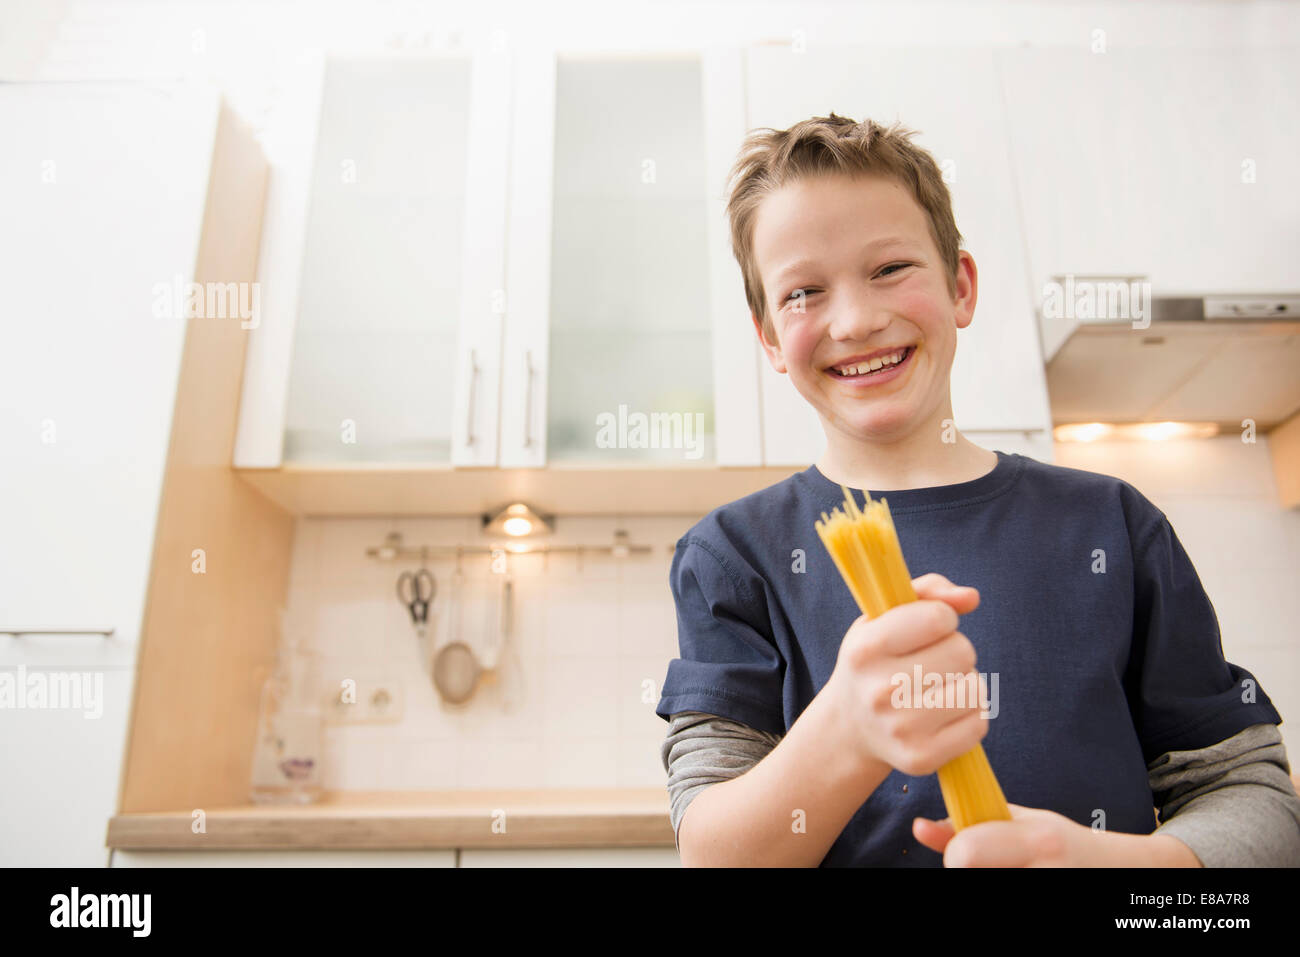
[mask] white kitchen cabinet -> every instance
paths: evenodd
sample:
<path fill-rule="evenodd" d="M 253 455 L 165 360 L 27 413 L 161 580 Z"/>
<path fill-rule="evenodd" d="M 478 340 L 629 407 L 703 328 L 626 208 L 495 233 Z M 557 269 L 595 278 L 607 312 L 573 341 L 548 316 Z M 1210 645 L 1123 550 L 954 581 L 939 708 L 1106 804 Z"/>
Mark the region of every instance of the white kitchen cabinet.
<path fill-rule="evenodd" d="M 797 52 L 788 45 L 753 47 L 746 52 L 746 126 L 784 129 L 801 120 L 834 112 L 860 121 L 868 117 L 886 126 L 898 119 L 918 134 L 913 141 L 931 151 L 944 172 L 952 195 L 957 226 L 978 268 L 978 298 L 973 323 L 957 332 L 958 345 L 950 380 L 955 423 L 962 431 L 1045 435 L 1050 429 L 1050 411 L 1011 172 L 1007 159 L 1007 122 L 1000 105 L 1000 88 L 991 50 L 874 48 L 865 46 L 822 47 L 814 54 Z M 784 375 L 775 372 L 760 351 L 765 465 L 807 464 L 819 457 L 826 441 L 817 415 Z"/>
<path fill-rule="evenodd" d="M 1198 49 L 1149 47 L 1104 52 L 1051 48 L 1009 49 L 998 53 L 1009 120 L 1010 142 L 1025 225 L 1032 286 L 1038 307 L 1044 284 L 1057 275 L 1146 276 L 1154 295 L 1294 291 L 1300 254 L 1300 190 L 1293 172 L 1300 147 L 1300 66 L 1292 48 Z"/>
<path fill-rule="evenodd" d="M 487 49 L 479 54 L 309 59 L 301 65 L 272 122 L 279 134 L 258 275 L 265 288 L 266 318 L 250 339 L 234 460 L 235 466 L 263 468 L 285 464 L 405 463 L 495 465 L 501 326 L 504 314 L 504 234 L 509 126 L 509 55 Z"/>
<path fill-rule="evenodd" d="M 533 52 L 520 59 L 517 75 L 509 237 L 509 288 L 501 397 L 501 466 L 534 467 L 562 462 L 760 465 L 756 377 L 739 268 L 731 255 L 723 207 L 726 172 L 744 133 L 740 56 L 734 48 L 634 56 Z M 644 447 L 631 432 L 617 435 L 612 446 L 598 432 L 598 416 L 621 424 L 637 414 L 666 414 L 683 427 L 672 448 Z"/>
<path fill-rule="evenodd" d="M 215 91 L 171 83 L 0 83 L 0 210 L 0 286 L 5 292 L 5 319 L 0 347 L 0 439 L 5 451 L 0 477 L 0 629 L 58 630 L 59 634 L 0 635 L 0 668 L 30 679 L 33 672 L 85 674 L 93 699 L 77 708 L 0 708 L 0 749 L 7 758 L 0 807 L 0 865 L 103 866 L 105 823 L 113 812 L 186 332 L 185 289 L 195 277 L 218 140 L 237 124 Z M 205 322 L 244 322 L 228 298 L 225 316 L 206 311 L 218 301 L 204 298 Z M 246 151 L 257 152 L 247 133 L 237 138 Z M 112 628 L 111 638 L 75 632 Z"/>
<path fill-rule="evenodd" d="M 234 462 L 239 467 L 274 468 L 286 463 L 417 463 L 534 468 L 561 462 L 760 465 L 757 379 L 739 270 L 731 255 L 723 208 L 725 174 L 743 134 L 741 59 L 737 49 L 658 55 L 566 55 L 537 46 L 516 54 L 496 50 L 461 56 L 326 61 L 305 76 L 277 119 L 287 129 L 299 124 L 274 167 L 261 265 L 268 315 L 250 342 Z M 676 448 L 643 448 L 629 428 L 636 414 L 665 413 L 682 426 Z M 597 444 L 597 414 L 618 422 L 613 445 Z"/>
<path fill-rule="evenodd" d="M 726 179 L 748 128 L 785 125 L 832 110 L 886 122 L 900 116 L 942 163 L 950 181 L 958 224 L 980 268 L 976 320 L 959 334 L 951 384 L 956 423 L 963 431 L 1046 438 L 1050 415 L 994 58 L 991 51 L 827 49 L 810 58 L 780 46 L 637 54 L 566 53 L 538 45 L 522 52 L 364 61 L 329 61 L 302 100 L 322 117 L 276 167 L 263 257 L 268 317 L 250 341 L 236 465 L 273 468 L 285 462 L 409 462 L 510 468 L 605 464 L 784 466 L 814 462 L 826 441 L 815 412 L 762 355 L 750 320 L 725 218 Z M 704 430 L 677 434 L 675 448 L 640 442 L 631 430 L 638 412 Z M 386 151 L 402 159 L 370 195 L 338 180 L 339 164 L 358 152 L 355 174 L 384 167 Z M 393 127 L 401 96 L 383 94 L 390 88 L 414 99 L 415 120 L 376 144 L 373 129 Z M 947 94 L 957 85 L 989 108 L 975 114 Z M 439 302 L 460 303 L 455 321 Z M 613 435 L 599 433 L 601 419 L 614 424 Z M 405 191 L 429 202 L 400 203 Z"/>

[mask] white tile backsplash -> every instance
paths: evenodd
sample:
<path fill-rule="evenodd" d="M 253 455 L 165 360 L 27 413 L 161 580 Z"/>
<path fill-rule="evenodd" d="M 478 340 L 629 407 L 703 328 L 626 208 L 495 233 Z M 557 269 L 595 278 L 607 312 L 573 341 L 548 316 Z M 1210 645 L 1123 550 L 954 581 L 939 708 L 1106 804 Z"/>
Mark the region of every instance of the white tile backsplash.
<path fill-rule="evenodd" d="M 544 664 L 543 704 L 544 710 L 542 725 L 544 735 L 560 739 L 582 736 L 604 736 L 613 737 L 617 735 L 618 659 L 612 656 L 549 655 Z"/>
<path fill-rule="evenodd" d="M 414 736 L 397 738 L 387 747 L 392 747 L 397 755 L 397 783 L 393 784 L 394 789 L 433 789 L 456 788 L 459 775 L 461 742 L 455 737 Z"/>
<path fill-rule="evenodd" d="M 550 788 L 613 788 L 618 786 L 618 769 L 619 755 L 627 744 L 613 734 L 599 736 L 591 735 L 579 737 L 548 735 L 544 737 L 543 752 L 545 766 L 542 786 Z"/>
<path fill-rule="evenodd" d="M 675 648 L 671 655 L 657 654 L 627 655 L 620 657 L 616 699 L 619 736 L 627 740 L 654 740 L 662 744 L 666 731 L 665 723 L 655 712 L 669 660 L 677 655 Z M 664 786 L 667 775 L 662 763 L 660 748 L 627 749 L 619 755 L 619 787 L 643 787 Z"/>
<path fill-rule="evenodd" d="M 632 544 L 652 545 L 654 551 L 621 559 L 589 552 L 510 556 L 514 595 L 511 631 L 496 668 L 464 706 L 445 705 L 432 684 L 430 655 L 459 635 L 487 666 L 498 652 L 500 579 L 490 571 L 487 556 L 462 556 L 463 588 L 453 588 L 454 556 L 432 555 L 425 562 L 437 582 L 423 651 L 395 588 L 400 571 L 418 568 L 418 562 L 382 562 L 364 554 L 397 530 L 406 546 L 470 546 L 482 543 L 479 518 L 302 518 L 297 521 L 289 597 L 292 613 L 301 621 L 332 685 L 347 676 L 400 682 L 403 711 L 399 723 L 327 725 L 323 753 L 325 786 L 341 790 L 525 787 L 657 787 L 666 783 L 658 750 L 668 726 L 653 712 L 669 661 L 677 655 L 676 617 L 667 577 L 674 543 L 697 520 L 696 516 L 560 517 L 550 545 L 606 545 L 616 529 L 627 529 Z M 654 701 L 644 702 L 645 687 L 651 687 Z"/>
<path fill-rule="evenodd" d="M 486 739 L 465 733 L 456 742 L 458 756 L 456 770 L 460 782 L 470 782 L 470 787 L 513 789 L 548 786 L 545 782 L 546 761 L 538 739 L 532 735 Z"/>
<path fill-rule="evenodd" d="M 617 657 L 619 642 L 618 583 L 615 579 L 592 582 L 579 581 L 576 574 L 574 581 L 552 585 L 547 591 L 545 634 L 545 653 L 550 656 Z M 663 589 L 669 589 L 666 576 Z"/>
<path fill-rule="evenodd" d="M 660 581 L 624 581 L 620 584 L 618 608 L 619 619 L 616 631 L 619 656 L 657 655 L 665 663 L 678 655 L 676 611 L 672 601 L 663 601 L 663 595 L 667 587 L 668 577 L 666 569 Z"/>

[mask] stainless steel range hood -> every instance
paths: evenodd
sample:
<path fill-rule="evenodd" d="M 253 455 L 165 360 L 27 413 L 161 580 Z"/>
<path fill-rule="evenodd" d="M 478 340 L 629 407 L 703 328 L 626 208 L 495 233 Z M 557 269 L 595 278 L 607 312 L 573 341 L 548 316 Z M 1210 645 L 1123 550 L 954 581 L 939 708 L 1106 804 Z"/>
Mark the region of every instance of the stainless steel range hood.
<path fill-rule="evenodd" d="M 1049 309 L 1046 294 L 1040 320 L 1053 424 L 1089 422 L 1127 423 L 1162 421 L 1214 422 L 1226 429 L 1240 430 L 1244 419 L 1251 419 L 1263 433 L 1300 411 L 1300 295 L 1209 295 L 1197 297 L 1150 297 L 1142 304 L 1138 283 L 1133 283 L 1133 308 L 1121 314 L 1132 318 L 1093 318 L 1091 312 L 1117 312 L 1093 307 L 1074 309 L 1074 298 Z"/>

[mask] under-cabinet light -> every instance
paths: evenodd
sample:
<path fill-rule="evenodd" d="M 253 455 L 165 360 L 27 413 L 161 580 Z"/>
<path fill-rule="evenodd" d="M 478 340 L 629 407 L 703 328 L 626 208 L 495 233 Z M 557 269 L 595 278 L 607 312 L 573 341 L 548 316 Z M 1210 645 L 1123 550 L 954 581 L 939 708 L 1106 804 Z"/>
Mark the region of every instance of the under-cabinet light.
<path fill-rule="evenodd" d="M 1053 430 L 1054 440 L 1062 442 L 1090 442 L 1110 440 L 1135 441 L 1163 441 L 1174 439 L 1208 438 L 1219 434 L 1220 429 L 1217 424 L 1210 422 L 1165 422 L 1119 423 L 1075 423 L 1056 426 Z"/>

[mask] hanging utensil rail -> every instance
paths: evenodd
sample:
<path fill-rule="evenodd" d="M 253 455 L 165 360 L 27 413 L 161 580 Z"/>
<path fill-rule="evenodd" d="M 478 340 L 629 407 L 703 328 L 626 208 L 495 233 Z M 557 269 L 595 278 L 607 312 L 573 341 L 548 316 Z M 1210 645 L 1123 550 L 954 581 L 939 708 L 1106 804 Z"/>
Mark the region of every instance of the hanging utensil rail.
<path fill-rule="evenodd" d="M 445 546 L 415 546 L 400 544 L 400 536 L 390 535 L 385 545 L 368 547 L 366 551 L 367 556 L 386 561 L 425 559 L 439 556 L 454 557 L 475 555 L 494 556 L 502 552 L 513 555 L 564 553 L 599 554 L 613 554 L 620 557 L 632 554 L 651 554 L 657 550 L 654 546 L 642 544 L 631 544 L 621 539 L 627 533 L 617 533 L 615 542 L 610 545 L 548 545 L 524 546 L 514 543 L 468 546 L 453 545 Z M 675 549 L 675 545 L 666 545 L 665 550 L 672 553 Z"/>
<path fill-rule="evenodd" d="M 386 561 L 432 558 L 437 556 L 452 557 L 459 555 L 493 555 L 502 551 L 511 555 L 559 553 L 610 554 L 625 549 L 627 554 L 647 554 L 656 551 L 652 545 L 605 546 L 571 545 L 567 546 L 542 546 L 524 549 L 516 549 L 505 546 L 472 546 L 458 547 L 454 546 L 422 547 L 403 546 L 395 548 L 373 547 L 366 548 L 366 555 Z M 665 552 L 672 552 L 676 546 L 665 546 Z M 381 555 L 381 551 L 394 553 Z"/>

